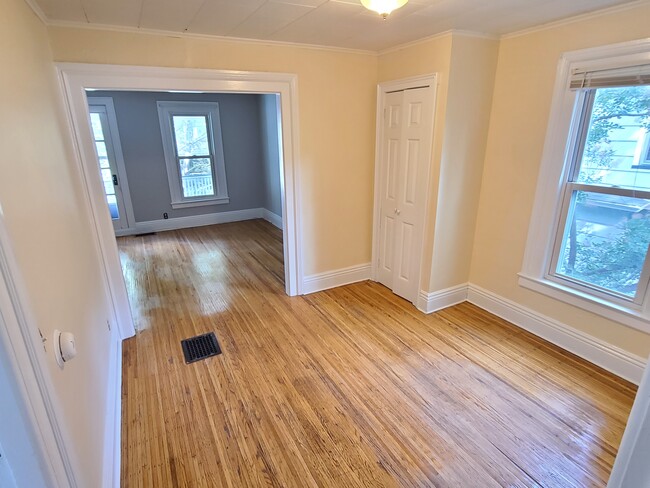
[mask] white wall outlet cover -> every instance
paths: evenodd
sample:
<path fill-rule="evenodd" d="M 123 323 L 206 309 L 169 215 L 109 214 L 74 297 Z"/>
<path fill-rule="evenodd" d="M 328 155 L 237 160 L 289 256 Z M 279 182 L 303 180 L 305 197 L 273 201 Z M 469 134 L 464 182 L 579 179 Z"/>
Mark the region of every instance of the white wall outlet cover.
<path fill-rule="evenodd" d="M 73 334 L 69 332 L 62 332 L 58 330 L 54 330 L 54 337 L 53 346 L 56 361 L 59 367 L 63 368 L 65 362 L 69 361 L 77 355 L 75 343 L 75 338 Z"/>

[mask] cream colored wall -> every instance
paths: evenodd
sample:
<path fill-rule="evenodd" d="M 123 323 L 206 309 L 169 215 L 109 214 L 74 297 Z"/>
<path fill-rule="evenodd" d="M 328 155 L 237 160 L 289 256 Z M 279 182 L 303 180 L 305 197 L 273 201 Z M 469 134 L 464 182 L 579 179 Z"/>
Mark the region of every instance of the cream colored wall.
<path fill-rule="evenodd" d="M 466 283 L 469 277 L 473 241 L 479 195 L 499 42 L 494 40 L 455 34 L 449 34 L 381 55 L 379 59 L 379 82 L 430 73 L 437 73 L 438 84 L 430 185 L 429 205 L 421 288 L 428 293 Z"/>
<path fill-rule="evenodd" d="M 0 0 L 0 87 L 0 145 L 4 154 L 0 168 L 0 201 L 27 293 L 28 305 L 34 312 L 35 324 L 47 339 L 46 372 L 54 386 L 53 399 L 65 434 L 71 441 L 68 446 L 79 476 L 79 487 L 100 487 L 110 342 L 106 321 L 110 316 L 103 285 L 80 183 L 70 155 L 69 138 L 64 125 L 46 29 L 23 0 Z M 52 352 L 52 335 L 55 328 L 75 333 L 78 356 L 61 371 L 56 364 Z"/>
<path fill-rule="evenodd" d="M 517 275 L 521 268 L 550 109 L 557 63 L 562 52 L 643 38 L 650 36 L 650 6 L 646 4 L 636 8 L 503 40 L 500 46 L 492 110 L 474 245 L 470 281 L 493 292 L 645 358 L 650 352 L 650 335 L 632 329 L 518 286 Z"/>
<path fill-rule="evenodd" d="M 103 31 L 52 27 L 49 32 L 55 61 L 224 69 L 296 73 L 298 77 L 300 138 L 300 208 L 302 213 L 304 261 L 304 273 L 308 275 L 370 262 L 371 249 L 374 160 L 374 141 L 377 58 L 371 55 L 295 47 Z"/>
<path fill-rule="evenodd" d="M 441 160 L 437 208 L 433 247 L 433 257 L 428 291 L 432 292 L 466 283 L 469 276 L 484 159 L 498 51 L 498 41 L 454 34 L 452 41 L 451 64 Z"/>

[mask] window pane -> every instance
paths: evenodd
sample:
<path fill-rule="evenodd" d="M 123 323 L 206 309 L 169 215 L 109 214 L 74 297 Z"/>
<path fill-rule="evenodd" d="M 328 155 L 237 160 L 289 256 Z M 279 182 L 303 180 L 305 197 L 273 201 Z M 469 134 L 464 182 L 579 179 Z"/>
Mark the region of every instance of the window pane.
<path fill-rule="evenodd" d="M 99 157 L 107 157 L 107 152 L 105 142 L 101 141 L 97 141 L 99 142 L 96 142 L 96 146 L 97 152 Z"/>
<path fill-rule="evenodd" d="M 100 168 L 109 168 L 109 164 L 106 147 L 105 143 L 101 141 L 95 143 L 98 156 L 99 160 Z"/>
<path fill-rule="evenodd" d="M 650 168 L 644 167 L 644 152 L 650 127 L 650 86 L 629 86 L 631 87 L 596 89 L 593 108 L 577 182 L 611 186 L 628 187 L 638 189 L 650 189 Z"/>
<path fill-rule="evenodd" d="M 196 156 L 205 156 L 210 155 L 207 133 L 207 120 L 205 116 L 173 116 L 173 124 L 176 143 L 177 153 L 179 157 Z"/>
<path fill-rule="evenodd" d="M 566 228 L 557 267 L 557 273 L 634 298 L 650 240 L 650 200 L 580 191 L 574 193 L 574 202 L 567 217 Z"/>
<path fill-rule="evenodd" d="M 112 179 L 112 174 L 110 169 L 101 169 L 101 174 L 105 192 L 108 195 L 115 194 L 115 191 Z"/>
<path fill-rule="evenodd" d="M 91 124 L 94 137 L 95 140 L 104 140 L 102 127 L 101 124 L 101 119 L 99 113 L 90 113 L 91 120 Z"/>
<path fill-rule="evenodd" d="M 214 195 L 211 161 L 209 158 L 185 158 L 179 160 L 183 190 L 183 196 L 189 198 L 203 196 L 210 196 Z"/>
<path fill-rule="evenodd" d="M 112 219 L 115 220 L 119 219 L 119 211 L 117 203 L 116 196 L 114 195 L 107 195 L 107 201 L 110 213 Z"/>

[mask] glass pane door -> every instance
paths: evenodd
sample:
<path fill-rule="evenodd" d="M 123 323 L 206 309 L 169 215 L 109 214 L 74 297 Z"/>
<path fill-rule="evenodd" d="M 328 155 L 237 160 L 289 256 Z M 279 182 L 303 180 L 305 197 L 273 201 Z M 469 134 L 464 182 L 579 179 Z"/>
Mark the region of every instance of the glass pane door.
<path fill-rule="evenodd" d="M 119 179 L 115 157 L 113 141 L 112 140 L 105 107 L 100 105 L 90 105 L 90 111 L 91 127 L 99 164 L 100 172 L 109 212 L 115 229 L 121 229 L 128 228 L 128 223 L 125 215 L 122 192 L 119 183 Z"/>

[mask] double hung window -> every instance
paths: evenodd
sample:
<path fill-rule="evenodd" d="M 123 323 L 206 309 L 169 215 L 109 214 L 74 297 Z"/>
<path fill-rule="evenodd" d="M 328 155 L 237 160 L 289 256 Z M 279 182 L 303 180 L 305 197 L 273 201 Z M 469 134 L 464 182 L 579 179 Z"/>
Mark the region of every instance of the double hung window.
<path fill-rule="evenodd" d="M 578 93 L 576 108 L 577 129 L 562 197 L 561 218 L 559 224 L 549 273 L 574 285 L 620 300 L 642 303 L 648 281 L 648 247 L 650 243 L 650 169 L 645 163 L 648 135 L 650 127 L 650 84 L 626 84 L 627 80 L 614 72 L 611 78 L 597 79 L 584 88 L 576 81 Z"/>
<path fill-rule="evenodd" d="M 520 284 L 524 286 L 644 330 L 650 330 L 650 142 L 650 44 L 636 43 L 568 53 L 561 61 L 540 175 Z"/>
<path fill-rule="evenodd" d="M 172 203 L 172 208 L 229 203 L 218 104 L 201 102 L 157 102 Z"/>

